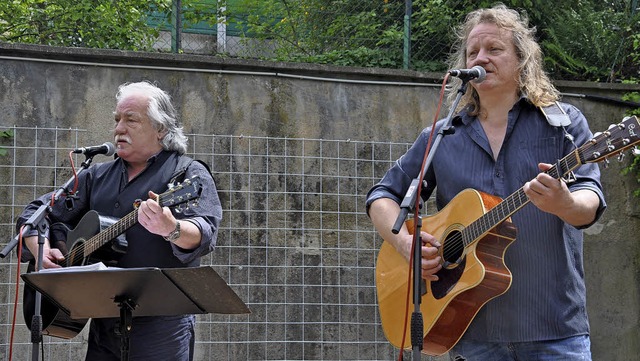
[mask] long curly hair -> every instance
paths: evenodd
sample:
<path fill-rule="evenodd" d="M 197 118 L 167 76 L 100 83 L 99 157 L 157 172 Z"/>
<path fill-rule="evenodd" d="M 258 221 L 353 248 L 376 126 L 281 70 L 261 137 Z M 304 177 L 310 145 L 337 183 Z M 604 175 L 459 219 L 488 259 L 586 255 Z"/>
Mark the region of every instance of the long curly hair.
<path fill-rule="evenodd" d="M 528 18 L 502 4 L 499 4 L 491 8 L 479 9 L 468 14 L 464 22 L 456 30 L 456 41 L 454 45 L 454 51 L 449 60 L 450 69 L 466 68 L 466 47 L 469 35 L 475 26 L 482 23 L 494 24 L 500 28 L 511 32 L 513 41 L 519 61 L 518 72 L 519 95 L 526 95 L 531 103 L 537 106 L 547 106 L 560 99 L 560 94 L 553 84 L 543 68 L 542 51 L 534 36 L 536 31 L 535 27 L 528 27 Z M 457 110 L 470 107 L 470 115 L 477 115 L 480 110 L 479 96 L 474 88 L 469 87 L 460 101 Z M 451 90 L 459 88 L 462 80 L 456 79 L 450 84 L 448 98 L 451 105 L 456 96 L 456 92 Z"/>

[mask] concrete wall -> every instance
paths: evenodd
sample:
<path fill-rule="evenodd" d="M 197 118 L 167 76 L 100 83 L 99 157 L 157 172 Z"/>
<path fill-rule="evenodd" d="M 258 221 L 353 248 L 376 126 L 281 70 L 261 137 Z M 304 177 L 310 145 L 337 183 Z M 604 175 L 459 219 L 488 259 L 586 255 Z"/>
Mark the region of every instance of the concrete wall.
<path fill-rule="evenodd" d="M 394 70 L 347 68 L 302 64 L 270 63 L 189 55 L 157 54 L 0 44 L 0 129 L 16 126 L 28 128 L 82 129 L 74 132 L 51 131 L 51 149 L 62 154 L 72 146 L 100 144 L 111 139 L 115 90 L 120 83 L 146 79 L 154 81 L 172 94 L 187 133 L 219 136 L 236 142 L 241 136 L 257 140 L 272 140 L 274 145 L 287 140 L 307 140 L 308 147 L 297 154 L 306 156 L 310 165 L 331 141 L 351 142 L 385 152 L 399 144 L 411 143 L 421 129 L 432 122 L 438 98 L 440 75 Z M 637 236 L 640 232 L 640 202 L 631 195 L 638 185 L 632 176 L 623 176 L 619 173 L 628 160 L 621 163 L 614 162 L 602 173 L 609 209 L 598 223 L 586 231 L 585 258 L 594 360 L 634 360 L 640 352 L 640 247 Z M 558 86 L 566 95 L 564 99 L 584 110 L 593 131 L 603 130 L 622 119 L 626 106 L 613 101 L 638 87 L 626 85 L 559 82 Z M 20 174 L 31 170 L 19 169 L 20 159 L 5 159 L 0 173 L 5 187 L 2 196 L 13 201 L 4 208 L 0 226 L 1 241 L 13 238 L 13 218 L 33 195 L 42 193 L 69 176 L 63 172 L 37 170 L 50 184 L 23 185 Z M 374 329 L 376 353 L 350 353 L 343 343 L 349 339 L 334 339 L 324 332 L 313 341 L 323 345 L 321 351 L 284 352 L 268 351 L 264 354 L 235 354 L 242 359 L 389 359 L 395 357 L 379 331 Z M 0 263 L 2 314 L 9 315 L 11 310 L 11 285 L 15 264 L 14 258 Z M 364 202 L 364 192 L 384 171 L 397 153 L 380 155 L 380 165 L 372 165 L 366 182 L 360 183 L 355 204 Z M 359 207 L 360 230 L 376 242 L 368 252 L 381 244 Z M 223 359 L 208 353 L 208 337 L 200 334 L 201 340 L 198 359 Z M 369 291 L 374 286 L 372 276 L 373 262 L 364 265 L 359 258 L 358 271 L 367 273 Z M 0 144 L 8 148 L 41 147 L 31 139 L 16 139 L 14 145 Z M 292 196 L 292 202 L 302 202 L 314 196 L 312 191 L 304 189 Z M 304 243 L 310 238 L 300 235 L 302 247 L 310 247 L 326 257 L 328 250 Z M 189 150 L 193 155 L 205 154 L 216 163 L 212 151 L 195 147 Z M 17 359 L 26 359 L 28 337 L 21 335 L 22 355 Z M 325 174 L 346 174 L 348 178 L 351 169 L 328 169 Z M 323 232 L 338 232 L 344 225 L 325 225 Z M 7 350 L 9 333 L 3 333 L 1 346 Z M 346 312 L 354 306 L 341 304 L 335 312 Z M 212 256 L 211 264 L 222 265 L 226 261 Z M 66 354 L 81 354 L 81 343 Z M 229 171 L 215 163 L 214 173 Z M 255 324 L 269 326 L 268 317 L 264 318 Z M 271 172 L 277 176 L 279 165 L 273 163 Z M 50 156 L 49 149 L 43 147 L 41 157 Z M 240 231 L 230 222 L 228 232 Z M 324 201 L 330 204 L 340 200 L 327 197 Z M 358 328 L 356 338 L 368 332 Z M 11 318 L 3 318 L 6 331 Z M 281 279 L 270 279 L 276 284 L 286 283 Z M 333 353 L 332 349 L 343 349 L 342 353 Z M 222 200 L 231 203 L 230 195 Z M 252 216 L 249 208 L 244 216 Z M 53 350 L 59 346 L 47 344 Z M 309 284 L 323 283 L 320 279 Z"/>

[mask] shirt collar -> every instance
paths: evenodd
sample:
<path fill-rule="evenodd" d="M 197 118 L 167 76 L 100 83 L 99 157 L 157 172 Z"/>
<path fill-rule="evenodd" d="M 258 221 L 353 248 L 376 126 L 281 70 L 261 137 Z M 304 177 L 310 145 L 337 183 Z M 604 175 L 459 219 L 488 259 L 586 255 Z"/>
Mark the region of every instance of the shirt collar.
<path fill-rule="evenodd" d="M 470 106 L 464 109 L 457 114 L 453 121 L 455 125 L 458 122 L 462 122 L 462 124 L 467 125 L 469 124 L 478 118 L 477 116 L 473 116 L 469 115 Z M 511 110 L 512 111 L 521 107 L 527 106 L 528 105 L 533 106 L 528 97 L 523 94 L 519 98 L 513 106 Z"/>

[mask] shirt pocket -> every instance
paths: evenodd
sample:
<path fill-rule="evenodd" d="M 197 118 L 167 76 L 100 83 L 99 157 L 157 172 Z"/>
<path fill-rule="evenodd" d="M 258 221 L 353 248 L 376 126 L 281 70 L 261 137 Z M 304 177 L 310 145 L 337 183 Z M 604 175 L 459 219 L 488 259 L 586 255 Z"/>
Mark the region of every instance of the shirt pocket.
<path fill-rule="evenodd" d="M 535 177 L 540 171 L 538 167 L 538 163 L 547 163 L 554 164 L 559 160 L 558 140 L 554 137 L 533 139 L 520 142 L 515 163 L 514 171 L 519 182 L 523 185 Z"/>

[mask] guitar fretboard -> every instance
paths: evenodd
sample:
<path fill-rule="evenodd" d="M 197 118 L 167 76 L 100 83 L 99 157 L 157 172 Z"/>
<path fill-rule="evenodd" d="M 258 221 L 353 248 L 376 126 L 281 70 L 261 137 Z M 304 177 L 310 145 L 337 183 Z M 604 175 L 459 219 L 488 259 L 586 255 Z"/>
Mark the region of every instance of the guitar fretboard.
<path fill-rule="evenodd" d="M 85 242 L 83 255 L 84 259 L 111 240 L 117 237 L 136 224 L 138 220 L 138 209 L 134 210 L 96 235 Z"/>
<path fill-rule="evenodd" d="M 126 231 L 138 222 L 138 214 L 139 208 L 135 209 L 116 222 L 110 225 L 106 228 L 87 240 L 80 246 L 70 251 L 68 255 L 65 256 L 66 261 L 70 265 L 80 259 L 85 259 L 100 248 Z M 165 205 L 165 195 L 158 195 L 158 202 L 161 206 Z M 81 252 L 83 257 L 79 257 Z"/>
<path fill-rule="evenodd" d="M 507 219 L 520 209 L 530 202 L 524 191 L 523 186 L 515 192 L 504 199 L 493 208 L 481 216 L 462 231 L 463 242 L 465 247 L 477 240 L 492 229 Z M 557 179 L 564 177 L 574 169 L 584 163 L 579 156 L 583 153 L 580 148 L 572 152 L 559 161 L 548 170 L 545 173 Z"/>

